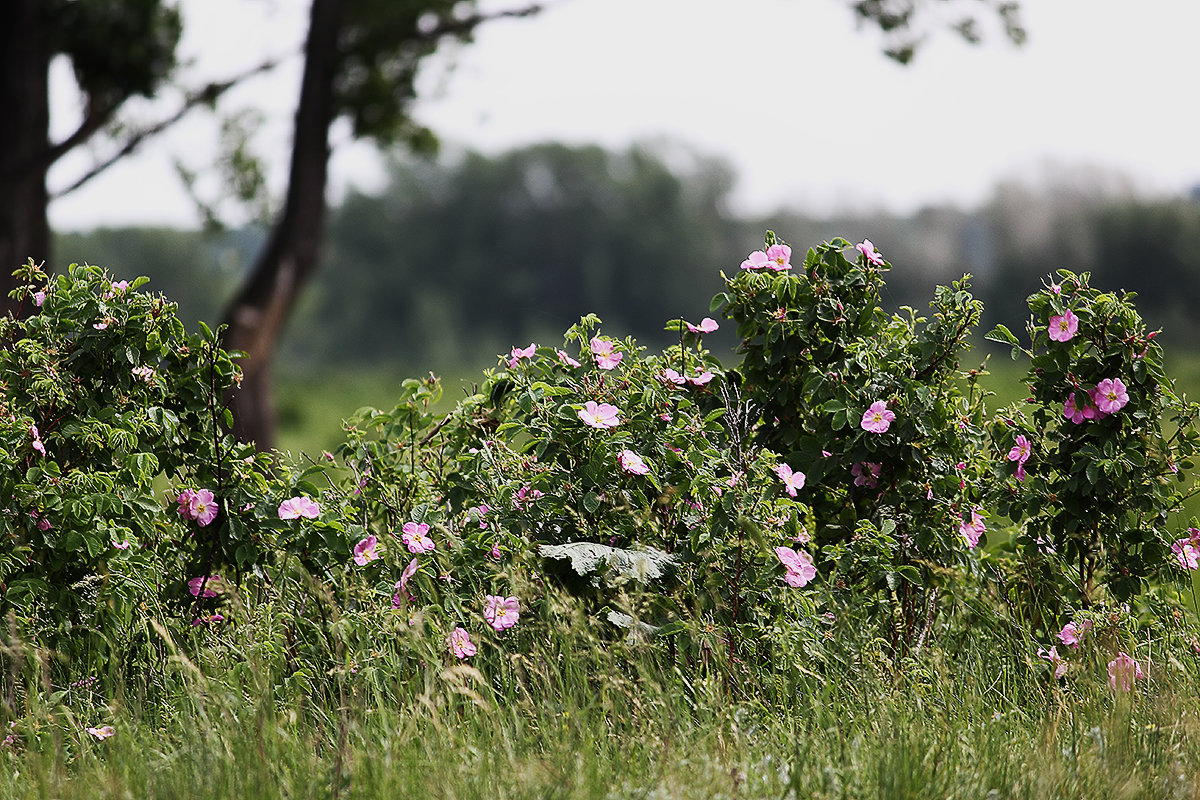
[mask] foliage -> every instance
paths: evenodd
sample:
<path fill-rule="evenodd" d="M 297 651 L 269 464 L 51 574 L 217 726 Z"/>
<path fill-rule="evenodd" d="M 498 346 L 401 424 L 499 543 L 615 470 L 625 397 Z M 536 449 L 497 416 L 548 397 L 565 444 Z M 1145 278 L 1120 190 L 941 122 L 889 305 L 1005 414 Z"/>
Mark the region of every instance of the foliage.
<path fill-rule="evenodd" d="M 836 240 L 809 251 L 803 264 L 787 270 L 745 268 L 726 280 L 727 290 L 713 300 L 713 307 L 737 322 L 746 398 L 761 407 L 763 423 L 756 432 L 762 443 L 803 468 L 807 476 L 806 493 L 817 521 L 816 538 L 836 563 L 841 583 L 857 595 L 862 585 L 898 594 L 904 606 L 904 636 L 912 638 L 920 592 L 957 579 L 945 567 L 965 564 L 966 546 L 974 547 L 979 535 L 965 541 L 960 529 L 977 515 L 984 440 L 982 394 L 972 381 L 964 393 L 957 362 L 982 309 L 967 291 L 967 279 L 937 290 L 929 319 L 908 308 L 890 317 L 880 307 L 881 274 L 890 267 L 867 240 L 853 262 L 845 257 L 846 241 Z M 768 231 L 766 253 L 791 251 Z M 894 418 L 877 426 L 867 423 L 875 408 Z"/>
<path fill-rule="evenodd" d="M 1016 542 L 1027 559 L 1037 564 L 1063 597 L 1087 608 L 1095 599 L 1098 584 L 1104 584 L 1118 600 L 1128 600 L 1144 589 L 1147 580 L 1166 577 L 1178 566 L 1169 549 L 1177 537 L 1169 532 L 1170 517 L 1197 488 L 1187 479 L 1200 443 L 1194 424 L 1200 405 L 1180 400 L 1164 370 L 1163 351 L 1132 305 L 1133 295 L 1105 293 L 1091 286 L 1089 275 L 1060 270 L 1049 285 L 1029 298 L 1028 349 L 1004 326 L 998 326 L 989 337 L 1029 356 L 1029 401 L 1004 410 L 991 427 L 997 457 L 993 469 L 998 482 L 996 510 L 1023 524 Z M 1029 443 L 1027 461 L 1004 458 L 1020 437 Z"/>
<path fill-rule="evenodd" d="M 1180 499 L 1169 466 L 1186 471 L 1198 442 L 1191 408 L 1176 402 L 1157 346 L 1129 303 L 1068 272 L 1030 300 L 1033 401 L 987 421 L 978 376 L 956 366 L 981 309 L 964 280 L 937 290 L 928 317 L 878 306 L 886 262 L 870 241 L 824 243 L 791 265 L 791 251 L 771 234 L 712 302 L 738 324 L 742 363 L 726 368 L 705 345 L 720 322 L 671 320 L 674 343 L 657 353 L 605 332 L 592 314 L 570 327 L 561 343 L 513 347 L 449 413 L 438 412 L 439 380 L 406 380 L 394 409 L 360 409 L 335 450 L 298 461 L 255 453 L 231 441 L 223 398 L 239 373 L 208 327 L 189 337 L 168 302 L 86 265 L 50 280 L 30 263 L 16 297 L 39 308 L 29 319 L 3 321 L 0 491 L 11 498 L 2 521 L 13 547 L 0 553 L 6 632 L 0 723 L 15 722 L 0 758 L 80 757 L 133 727 L 209 729 L 284 729 L 334 758 L 322 775 L 340 791 L 349 769 L 370 772 L 362 738 L 395 726 L 432 731 L 497 712 L 521 730 L 554 730 L 582 698 L 601 719 L 638 721 L 614 735 L 670 736 L 664 718 L 739 724 L 721 710 L 732 706 L 787 715 L 807 739 L 835 729 L 841 742 L 875 736 L 880 698 L 917 742 L 932 710 L 953 707 L 957 689 L 973 693 L 975 723 L 1014 703 L 1052 739 L 1061 730 L 1044 709 L 1084 708 L 1099 726 L 1111 711 L 1159 697 L 1186 674 L 1193 653 L 1200 533 L 1173 541 L 1166 514 Z M 1092 418 L 1076 423 L 1060 418 L 1070 391 Z M 1136 712 L 1156 726 L 1171 715 L 1144 705 Z M 771 789 L 807 787 L 801 769 Z M 1088 568 L 1071 596 L 1075 557 Z M 205 760 L 204 736 L 182 737 Z M 1001 327 L 992 336 L 1020 349 L 1016 336 Z M 998 749 L 1020 738 L 1001 725 Z M 1033 591 L 1000 577 L 1040 580 Z M 1187 566 L 1193 587 L 1173 581 Z"/>
<path fill-rule="evenodd" d="M 184 601 L 183 581 L 215 564 L 251 563 L 260 556 L 256 537 L 231 512 L 264 486 L 262 460 L 219 434 L 221 393 L 238 379 L 236 367 L 205 326 L 200 335 L 188 335 L 166 299 L 137 291 L 145 280 L 117 281 L 97 267 L 72 265 L 66 273 L 49 280 L 32 262 L 18 271 L 17 299 L 39 311 L 25 319 L 0 319 L 0 379 L 3 395 L 0 434 L 0 496 L 8 498 L 2 517 L 8 542 L 0 554 L 0 614 L 15 613 L 23 634 L 39 645 L 54 648 L 71 670 L 73 657 L 98 665 L 121 653 L 144 626 L 144 613 Z M 197 525 L 164 508 L 164 478 L 179 487 L 214 490 L 222 507 L 214 524 Z M 120 657 L 108 663 L 119 670 Z"/>

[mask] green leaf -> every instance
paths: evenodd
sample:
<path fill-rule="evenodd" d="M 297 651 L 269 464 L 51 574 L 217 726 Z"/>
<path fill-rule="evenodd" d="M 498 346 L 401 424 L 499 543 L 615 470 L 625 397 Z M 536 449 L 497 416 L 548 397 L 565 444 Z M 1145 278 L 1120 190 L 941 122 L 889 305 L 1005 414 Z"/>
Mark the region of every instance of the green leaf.
<path fill-rule="evenodd" d="M 595 492 L 589 491 L 583 496 L 583 505 L 586 512 L 590 514 L 595 514 L 600 506 L 600 498 Z"/>

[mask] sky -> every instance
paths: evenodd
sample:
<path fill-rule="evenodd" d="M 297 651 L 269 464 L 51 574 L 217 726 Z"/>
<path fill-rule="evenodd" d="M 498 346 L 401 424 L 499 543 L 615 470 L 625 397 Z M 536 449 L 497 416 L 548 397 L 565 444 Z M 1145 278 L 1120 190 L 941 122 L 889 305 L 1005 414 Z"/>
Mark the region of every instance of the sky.
<path fill-rule="evenodd" d="M 879 32 L 857 26 L 845 0 L 543 0 L 548 8 L 535 18 L 489 22 L 471 44 L 439 52 L 421 75 L 415 115 L 447 144 L 492 154 L 545 140 L 623 148 L 636 141 L 669 140 L 685 151 L 727 159 L 739 177 L 731 200 L 735 212 L 759 214 L 786 207 L 818 214 L 849 210 L 883 210 L 904 214 L 934 204 L 980 205 L 999 181 L 1020 180 L 1036 185 L 1075 168 L 1120 173 L 1146 195 L 1181 194 L 1200 184 L 1200 109 L 1195 102 L 1194 80 L 1200 73 L 1200 49 L 1193 41 L 1200 24 L 1200 1 L 1180 0 L 1022 0 L 1022 18 L 1030 38 L 1021 48 L 1005 40 L 997 24 L 984 24 L 985 44 L 972 47 L 945 30 L 933 31 L 911 65 L 900 66 L 884 56 Z M 269 55 L 286 57 L 280 69 L 229 94 L 221 110 L 249 109 L 262 116 L 253 144 L 267 159 L 272 187 L 281 192 L 301 65 L 295 54 L 303 41 L 307 3 L 297 0 L 180 0 L 185 22 L 182 77 L 196 82 L 235 73 Z M 62 231 L 124 225 L 196 226 L 200 218 L 175 173 L 176 160 L 196 171 L 211 162 L 218 133 L 212 118 L 199 113 L 81 188 L 50 204 L 51 224 Z M 331 167 L 332 201 L 348 188 L 380 189 L 384 172 L 379 154 L 338 127 Z M 66 64 L 52 69 L 52 133 L 63 137 L 79 115 Z M 71 183 L 87 166 L 89 153 L 79 152 L 59 163 L 49 175 L 52 193 Z M 142 119 L 155 119 L 177 99 L 168 94 L 131 108 Z M 517 0 L 483 0 L 484 8 L 513 7 Z M 216 192 L 212 179 L 199 183 L 200 192 Z"/>

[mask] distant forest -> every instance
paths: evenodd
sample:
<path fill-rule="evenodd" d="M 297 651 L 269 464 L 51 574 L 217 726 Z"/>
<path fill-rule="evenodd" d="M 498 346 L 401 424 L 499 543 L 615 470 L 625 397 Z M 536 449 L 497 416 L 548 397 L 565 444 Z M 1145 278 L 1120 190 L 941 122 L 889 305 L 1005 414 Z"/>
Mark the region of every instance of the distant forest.
<path fill-rule="evenodd" d="M 736 175 L 728 164 L 669 144 L 635 146 L 621 152 L 544 143 L 491 157 L 469 152 L 434 160 L 401 160 L 391 164 L 389 185 L 377 195 L 352 193 L 332 211 L 322 269 L 291 321 L 281 360 L 298 367 L 394 364 L 417 372 L 466 364 L 485 365 L 514 345 L 555 342 L 583 313 L 596 312 L 610 336 L 634 335 L 647 346 L 665 343 L 664 322 L 680 316 L 695 321 L 708 314 L 710 298 L 721 289 L 720 271 L 733 272 L 770 228 L 798 251 L 836 236 L 872 240 L 894 267 L 887 279 L 885 303 L 924 309 L 936 285 L 972 273 L 974 293 L 987 304 L 983 330 L 998 322 L 1023 329 L 1025 299 L 1058 267 L 1091 272 L 1097 288 L 1137 291 L 1139 310 L 1150 325 L 1163 328 L 1168 347 L 1190 349 L 1200 334 L 1200 203 L 1193 198 L 1140 198 L 1119 177 L 1086 171 L 1057 171 L 1035 185 L 999 184 L 988 202 L 973 211 L 931 206 L 908 216 L 864 212 L 819 218 L 784 209 L 761 219 L 732 215 L 728 206 Z M 179 303 L 184 322 L 214 321 L 264 238 L 255 228 L 216 232 L 128 228 L 59 234 L 55 267 L 74 262 L 100 264 L 122 278 L 147 275 L 152 289 Z M 733 347 L 733 332 L 726 327 L 710 345 Z"/>

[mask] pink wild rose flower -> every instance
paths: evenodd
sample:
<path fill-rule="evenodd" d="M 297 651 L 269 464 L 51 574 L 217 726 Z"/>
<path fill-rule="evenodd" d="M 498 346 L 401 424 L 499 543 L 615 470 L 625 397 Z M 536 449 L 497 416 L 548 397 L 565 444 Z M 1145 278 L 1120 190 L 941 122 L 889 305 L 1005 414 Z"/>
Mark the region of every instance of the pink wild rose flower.
<path fill-rule="evenodd" d="M 1110 679 L 1110 687 L 1115 691 L 1119 690 L 1126 692 L 1132 690 L 1134 680 L 1140 680 L 1146 677 L 1139 663 L 1123 651 L 1119 651 L 1116 657 L 1108 663 L 1108 672 Z"/>
<path fill-rule="evenodd" d="M 1079 318 L 1068 308 L 1062 315 L 1055 315 L 1050 318 L 1048 328 L 1049 339 L 1060 342 L 1066 342 L 1073 338 L 1078 328 Z"/>
<path fill-rule="evenodd" d="M 95 727 L 95 726 L 85 728 L 86 732 L 98 740 L 104 740 L 114 735 L 116 731 L 112 725 L 105 725 L 103 726 Z"/>
<path fill-rule="evenodd" d="M 1037 652 L 1038 656 L 1049 661 L 1054 669 L 1054 674 L 1055 678 L 1061 678 L 1066 672 L 1068 668 L 1068 662 L 1057 653 L 1056 649 L 1053 645 L 1048 651 L 1044 648 L 1039 648 Z"/>
<path fill-rule="evenodd" d="M 771 262 L 767 255 L 764 251 L 754 251 L 743 261 L 740 268 L 744 270 L 755 270 L 768 268 L 771 266 Z"/>
<path fill-rule="evenodd" d="M 1076 649 L 1080 648 L 1084 635 L 1093 628 L 1091 620 L 1085 620 L 1078 625 L 1073 621 L 1066 623 L 1057 635 L 1060 641 L 1066 646 Z"/>
<path fill-rule="evenodd" d="M 649 473 L 649 468 L 640 455 L 628 449 L 623 449 L 618 455 L 617 459 L 620 466 L 627 473 L 638 475 L 643 475 Z"/>
<path fill-rule="evenodd" d="M 514 596 L 507 597 L 494 595 L 487 595 L 485 599 L 484 617 L 497 633 L 511 627 L 517 623 L 519 616 L 519 599 Z"/>
<path fill-rule="evenodd" d="M 381 555 L 378 550 L 378 541 L 375 535 L 369 535 L 358 542 L 353 549 L 353 560 L 358 566 L 363 566 L 380 558 Z"/>
<path fill-rule="evenodd" d="M 401 539 L 411 553 L 418 554 L 424 553 L 435 549 L 435 542 L 427 535 L 430 527 L 427 523 L 418 523 L 411 521 L 405 523 L 402 527 Z"/>
<path fill-rule="evenodd" d="M 1024 466 L 1026 462 L 1030 458 L 1032 450 L 1031 444 L 1023 434 L 1019 434 L 1016 439 L 1014 445 L 1010 450 L 1007 456 L 1008 460 L 1017 462 L 1016 476 L 1019 481 L 1023 481 L 1026 475 Z"/>
<path fill-rule="evenodd" d="M 785 463 L 779 465 L 775 468 L 775 472 L 784 484 L 785 491 L 792 497 L 796 497 L 798 490 L 804 488 L 806 477 L 804 473 L 797 471 L 793 471 L 789 465 Z"/>
<path fill-rule="evenodd" d="M 510 356 L 506 364 L 510 369 L 515 367 L 520 360 L 524 358 L 531 358 L 535 355 L 537 347 L 536 343 L 531 343 L 527 348 L 519 348 L 515 346 L 510 350 Z"/>
<path fill-rule="evenodd" d="M 217 592 L 221 587 L 222 578 L 218 575 L 205 577 L 205 576 L 196 577 L 188 581 L 189 591 L 194 597 L 211 598 L 217 596 Z"/>
<path fill-rule="evenodd" d="M 596 359 L 597 367 L 603 370 L 610 370 L 616 367 L 623 358 L 623 354 L 617 351 L 613 342 L 596 337 L 593 337 L 590 342 L 591 351 Z"/>
<path fill-rule="evenodd" d="M 190 510 L 190 518 L 194 519 L 202 527 L 211 523 L 217 515 L 219 508 L 212 490 L 202 489 L 192 495 Z"/>
<path fill-rule="evenodd" d="M 456 627 L 447 640 L 448 649 L 451 654 L 460 659 L 465 659 L 477 653 L 477 647 L 471 640 L 468 632 L 464 629 L 460 627 Z"/>
<path fill-rule="evenodd" d="M 565 366 L 573 368 L 580 367 L 582 363 L 570 356 L 563 350 L 556 349 L 556 354 L 561 364 Z"/>
<path fill-rule="evenodd" d="M 525 484 L 518 490 L 513 499 L 514 507 L 523 510 L 527 509 L 533 502 L 545 495 L 541 490 L 533 489 L 529 484 Z"/>
<path fill-rule="evenodd" d="M 32 441 L 31 445 L 33 449 L 45 457 L 47 453 L 44 443 L 40 440 L 40 434 L 36 425 L 30 425 L 30 433 Z"/>
<path fill-rule="evenodd" d="M 869 488 L 876 488 L 883 464 L 875 462 L 856 462 L 851 468 L 851 473 L 854 478 L 854 485 Z"/>
<path fill-rule="evenodd" d="M 881 255 L 869 239 L 865 239 L 854 247 L 859 251 L 867 261 L 876 266 L 882 266 L 884 261 Z"/>
<path fill-rule="evenodd" d="M 400 608 L 404 602 L 413 599 L 413 595 L 407 588 L 408 583 L 418 569 L 418 560 L 414 557 L 403 571 L 399 580 L 395 583 L 394 588 L 395 592 L 392 598 L 392 608 Z"/>
<path fill-rule="evenodd" d="M 1129 402 L 1129 396 L 1126 387 L 1119 378 L 1101 380 L 1095 388 L 1095 403 L 1098 410 L 1106 414 L 1116 413 Z"/>
<path fill-rule="evenodd" d="M 665 382 L 669 382 L 678 385 L 682 385 L 686 383 L 688 379 L 679 373 L 672 369 L 666 367 L 661 378 Z"/>
<path fill-rule="evenodd" d="M 582 409 L 577 412 L 579 417 L 586 425 L 601 430 L 615 427 L 620 424 L 619 411 L 616 407 L 606 403 L 598 404 L 594 401 L 587 401 Z"/>
<path fill-rule="evenodd" d="M 790 246 L 782 244 L 776 244 L 768 247 L 765 253 L 768 262 L 766 266 L 768 269 L 776 271 L 785 271 L 791 269 L 790 258 L 791 254 L 791 250 Z"/>
<path fill-rule="evenodd" d="M 891 423 L 897 416 L 887 408 L 886 400 L 876 400 L 864 413 L 860 425 L 866 431 L 874 433 L 885 433 L 889 428 Z"/>
<path fill-rule="evenodd" d="M 278 509 L 278 519 L 295 519 L 300 518 L 317 519 L 320 515 L 319 504 L 305 496 L 298 496 L 283 500 Z"/>
<path fill-rule="evenodd" d="M 970 521 L 965 521 L 960 525 L 959 532 L 970 548 L 974 548 L 978 546 L 979 540 L 986 531 L 986 526 L 979 512 L 972 509 Z"/>
<path fill-rule="evenodd" d="M 775 547 L 775 553 L 786 569 L 785 581 L 791 586 L 797 588 L 802 587 L 815 578 L 816 570 L 810 555 L 804 551 L 797 552 L 791 548 L 783 547 Z"/>
<path fill-rule="evenodd" d="M 1189 529 L 1190 537 L 1179 539 L 1173 543 L 1171 549 L 1175 556 L 1177 561 L 1182 568 L 1190 571 L 1200 569 L 1200 532 L 1193 528 Z"/>
<path fill-rule="evenodd" d="M 718 323 L 710 317 L 704 317 L 698 326 L 691 323 L 686 323 L 687 329 L 693 333 L 710 333 L 716 331 L 719 327 Z"/>

